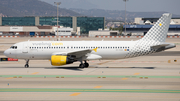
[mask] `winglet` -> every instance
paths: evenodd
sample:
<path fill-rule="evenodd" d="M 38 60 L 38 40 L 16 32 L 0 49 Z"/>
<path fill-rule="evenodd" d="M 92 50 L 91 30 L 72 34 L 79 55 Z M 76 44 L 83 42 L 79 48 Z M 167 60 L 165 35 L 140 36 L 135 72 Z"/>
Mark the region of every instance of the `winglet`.
<path fill-rule="evenodd" d="M 96 52 L 97 52 L 98 47 L 94 48 L 96 49 L 92 49 Z"/>

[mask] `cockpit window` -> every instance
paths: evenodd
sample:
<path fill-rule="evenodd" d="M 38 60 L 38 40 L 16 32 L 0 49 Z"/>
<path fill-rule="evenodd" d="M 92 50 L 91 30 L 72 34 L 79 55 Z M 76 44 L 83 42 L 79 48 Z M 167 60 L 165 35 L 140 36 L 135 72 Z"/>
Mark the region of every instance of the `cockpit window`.
<path fill-rule="evenodd" d="M 17 46 L 11 46 L 10 49 L 17 49 Z"/>
<path fill-rule="evenodd" d="M 14 49 L 14 46 L 11 46 L 10 49 Z"/>

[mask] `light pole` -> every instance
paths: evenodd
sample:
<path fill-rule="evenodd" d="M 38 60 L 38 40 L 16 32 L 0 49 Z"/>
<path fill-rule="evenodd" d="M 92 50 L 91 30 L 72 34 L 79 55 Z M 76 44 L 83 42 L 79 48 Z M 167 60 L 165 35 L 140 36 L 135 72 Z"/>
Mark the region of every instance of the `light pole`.
<path fill-rule="evenodd" d="M 62 3 L 60 2 L 54 2 L 55 5 L 57 5 L 57 35 L 59 35 L 58 32 L 59 32 L 58 29 L 58 21 L 59 23 L 58 18 L 58 6 Z"/>
<path fill-rule="evenodd" d="M 126 2 L 129 0 L 123 0 L 125 3 L 125 35 L 126 33 Z"/>

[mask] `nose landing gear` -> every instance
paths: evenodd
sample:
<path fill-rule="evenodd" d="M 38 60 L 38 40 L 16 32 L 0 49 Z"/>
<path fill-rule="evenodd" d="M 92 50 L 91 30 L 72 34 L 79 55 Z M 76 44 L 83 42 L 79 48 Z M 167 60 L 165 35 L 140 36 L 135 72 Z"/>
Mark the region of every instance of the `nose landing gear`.
<path fill-rule="evenodd" d="M 26 61 L 26 63 L 24 67 L 27 68 L 29 67 L 29 59 L 24 61 Z"/>

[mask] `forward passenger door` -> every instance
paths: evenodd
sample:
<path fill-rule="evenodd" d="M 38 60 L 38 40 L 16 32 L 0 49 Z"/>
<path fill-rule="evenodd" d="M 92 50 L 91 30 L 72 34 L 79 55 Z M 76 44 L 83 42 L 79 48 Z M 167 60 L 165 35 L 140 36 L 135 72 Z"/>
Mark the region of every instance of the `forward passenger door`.
<path fill-rule="evenodd" d="M 22 53 L 28 53 L 28 47 L 27 43 L 24 43 L 23 46 Z"/>

